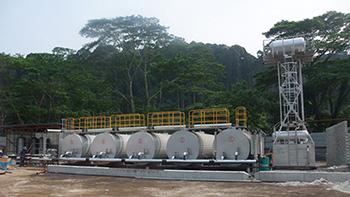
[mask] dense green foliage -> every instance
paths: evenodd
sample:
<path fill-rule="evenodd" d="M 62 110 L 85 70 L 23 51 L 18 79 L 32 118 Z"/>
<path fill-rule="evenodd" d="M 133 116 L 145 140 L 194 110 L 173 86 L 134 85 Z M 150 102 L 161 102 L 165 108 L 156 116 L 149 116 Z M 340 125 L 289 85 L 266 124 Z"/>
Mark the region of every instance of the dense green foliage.
<path fill-rule="evenodd" d="M 197 43 L 186 43 L 182 39 L 168 33 L 167 28 L 159 24 L 158 19 L 137 16 L 90 20 L 81 31 L 81 35 L 95 40 L 76 51 L 65 48 L 56 47 L 51 53 L 37 53 L 24 56 L 0 54 L 0 124 L 13 124 L 58 122 L 64 117 L 106 114 L 175 110 L 187 111 L 194 108 L 227 107 L 232 111 L 237 106 L 244 105 L 249 110 L 249 126 L 270 131 L 278 119 L 277 73 L 274 67 L 264 67 L 261 57 L 257 58 L 247 53 L 243 47 Z M 295 22 L 281 21 L 264 34 L 268 37 L 282 37 L 294 35 L 298 33 L 310 33 L 309 39 L 315 40 L 317 57 L 314 63 L 305 67 L 305 100 L 307 117 L 313 120 L 346 117 L 350 115 L 349 90 L 350 59 L 344 52 L 347 48 L 339 40 L 349 40 L 349 14 L 330 12 L 322 16 Z M 316 124 L 313 128 L 322 128 L 326 125 Z M 340 32 L 341 36 L 333 34 L 339 30 L 348 32 Z M 337 41 L 331 42 L 332 37 Z"/>

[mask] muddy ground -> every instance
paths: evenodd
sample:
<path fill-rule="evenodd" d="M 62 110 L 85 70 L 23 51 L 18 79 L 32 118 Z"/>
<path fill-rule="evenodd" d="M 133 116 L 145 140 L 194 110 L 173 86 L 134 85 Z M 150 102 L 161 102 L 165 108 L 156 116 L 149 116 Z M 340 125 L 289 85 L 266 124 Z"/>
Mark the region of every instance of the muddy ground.
<path fill-rule="evenodd" d="M 44 174 L 36 175 L 41 170 L 38 168 L 18 168 L 8 174 L 0 175 L 0 196 L 31 196 L 35 197 L 40 196 L 140 196 L 144 197 L 163 196 L 192 196 L 196 197 L 207 196 L 257 196 L 261 197 L 266 196 L 301 197 L 299 196 L 336 197 L 350 196 L 349 194 L 337 191 L 326 185 L 322 184 L 318 185 L 294 186 L 273 184 L 269 183 L 245 183 L 241 182 L 237 183 L 213 182 L 179 181 L 145 180 L 125 178 L 90 176 L 64 175 L 60 174 Z"/>

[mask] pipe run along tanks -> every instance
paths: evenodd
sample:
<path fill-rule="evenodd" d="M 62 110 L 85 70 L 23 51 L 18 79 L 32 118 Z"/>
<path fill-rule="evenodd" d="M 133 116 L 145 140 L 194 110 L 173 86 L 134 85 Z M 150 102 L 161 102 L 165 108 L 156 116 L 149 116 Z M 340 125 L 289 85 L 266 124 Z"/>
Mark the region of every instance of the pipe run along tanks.
<path fill-rule="evenodd" d="M 90 151 L 93 158 L 125 158 L 127 157 L 126 150 L 126 144 L 130 136 L 129 135 L 119 134 L 114 134 L 106 132 L 106 133 L 97 134 L 92 143 L 90 147 Z"/>
<path fill-rule="evenodd" d="M 89 155 L 90 146 L 95 136 L 93 135 L 87 135 L 70 134 L 66 136 L 65 136 L 62 143 L 61 148 L 62 157 L 71 157 L 75 158 L 88 157 Z"/>
<path fill-rule="evenodd" d="M 151 133 L 143 131 L 139 131 L 131 135 L 127 143 L 126 151 L 127 153 L 128 158 L 133 159 L 133 158 L 142 159 L 161 159 L 166 158 L 166 153 L 165 149 L 167 142 L 169 138 L 169 135 L 164 133 Z"/>
<path fill-rule="evenodd" d="M 185 130 L 181 130 L 172 134 L 168 141 L 166 149 L 167 154 L 169 159 L 207 159 L 212 158 L 213 154 L 213 143 L 215 138 L 214 135 L 206 134 L 202 132 L 194 132 Z"/>

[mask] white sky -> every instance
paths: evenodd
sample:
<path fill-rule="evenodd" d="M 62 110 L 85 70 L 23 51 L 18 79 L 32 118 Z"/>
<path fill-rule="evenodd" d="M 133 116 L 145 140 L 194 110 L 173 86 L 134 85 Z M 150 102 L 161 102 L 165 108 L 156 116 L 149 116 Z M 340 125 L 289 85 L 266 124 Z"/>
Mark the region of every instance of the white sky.
<path fill-rule="evenodd" d="M 106 18 L 112 18 L 117 16 L 140 15 L 159 18 L 162 25 L 169 27 L 169 33 L 185 38 L 187 42 L 194 41 L 231 45 L 237 44 L 243 46 L 253 55 L 261 48 L 263 39 L 262 32 L 266 31 L 279 21 L 283 19 L 288 20 L 299 20 L 319 15 L 331 10 L 350 13 L 350 0 L 293 0 L 287 1 L 277 0 L 172 0 L 0 0 L 0 52 L 27 54 L 31 52 L 49 52 L 56 46 L 78 49 L 89 40 L 80 36 L 78 32 L 85 25 L 89 19 Z"/>

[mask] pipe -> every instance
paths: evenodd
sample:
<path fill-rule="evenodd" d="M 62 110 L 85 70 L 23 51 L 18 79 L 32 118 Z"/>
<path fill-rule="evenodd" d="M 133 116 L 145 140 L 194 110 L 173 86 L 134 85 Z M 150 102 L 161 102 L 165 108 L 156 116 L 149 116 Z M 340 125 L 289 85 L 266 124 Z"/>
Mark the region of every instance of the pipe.
<path fill-rule="evenodd" d="M 214 163 L 223 164 L 252 164 L 257 163 L 257 160 L 214 160 Z"/>
<path fill-rule="evenodd" d="M 180 159 L 169 159 L 165 161 L 168 163 L 209 163 L 213 161 L 215 160 L 203 159 L 186 159 L 188 160 Z"/>
<path fill-rule="evenodd" d="M 89 161 L 94 162 L 121 162 L 125 159 L 115 158 L 90 158 Z"/>
<path fill-rule="evenodd" d="M 160 163 L 164 161 L 163 159 L 126 159 L 123 161 L 128 162 L 132 162 L 139 163 L 137 162 L 146 163 Z"/>
<path fill-rule="evenodd" d="M 208 163 L 225 164 L 245 164 L 249 163 L 254 164 L 252 163 L 257 163 L 257 160 L 222 160 L 204 159 L 187 160 L 175 159 L 169 159 L 165 161 L 168 163 Z"/>
<path fill-rule="evenodd" d="M 87 158 L 74 158 L 64 157 L 60 157 L 59 160 L 62 161 L 89 161 L 89 159 Z"/>
<path fill-rule="evenodd" d="M 124 162 L 143 163 L 205 163 L 226 164 L 252 164 L 257 163 L 257 160 L 223 160 L 203 159 L 186 160 L 180 159 L 165 159 L 167 160 L 159 159 L 130 159 L 110 158 L 61 158 L 58 160 L 63 161 L 84 161 L 105 162 L 119 162 L 126 161 Z"/>

